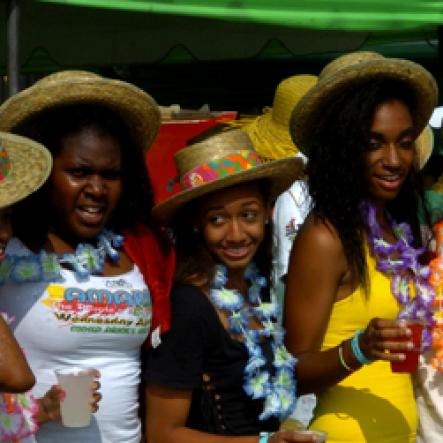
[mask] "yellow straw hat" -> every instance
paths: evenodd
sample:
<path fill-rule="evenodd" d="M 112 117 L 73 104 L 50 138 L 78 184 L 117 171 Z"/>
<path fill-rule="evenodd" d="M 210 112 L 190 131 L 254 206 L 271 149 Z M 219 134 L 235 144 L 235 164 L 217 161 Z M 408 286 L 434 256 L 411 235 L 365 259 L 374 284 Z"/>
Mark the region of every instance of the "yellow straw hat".
<path fill-rule="evenodd" d="M 33 85 L 5 101 L 0 107 L 0 130 L 14 132 L 21 126 L 44 112 L 68 105 L 89 104 L 101 105 L 112 110 L 121 116 L 126 123 L 137 147 L 143 151 L 148 149 L 156 137 L 160 124 L 160 114 L 157 106 L 153 98 L 141 89 L 127 82 L 105 78 L 89 71 L 63 71 L 44 77 Z"/>
<path fill-rule="evenodd" d="M 414 115 L 414 120 L 419 133 L 423 131 L 437 103 L 438 89 L 434 78 L 427 70 L 420 65 L 408 60 L 393 58 L 387 58 L 375 52 L 354 52 L 337 58 L 326 66 L 320 74 L 317 84 L 307 92 L 294 109 L 290 121 L 290 132 L 295 143 L 303 153 L 309 156 L 310 143 L 312 142 L 312 133 L 317 123 L 321 120 L 323 111 L 332 101 L 349 88 L 374 79 L 389 79 L 401 81 L 408 85 L 414 94 L 417 105 L 412 111 Z"/>
<path fill-rule="evenodd" d="M 277 87 L 274 96 L 272 108 L 265 108 L 263 114 L 241 128 L 246 132 L 252 141 L 255 151 L 265 160 L 272 160 L 279 159 L 295 155 L 298 151 L 291 138 L 289 131 L 289 123 L 292 110 L 309 89 L 315 85 L 317 81 L 317 77 L 313 75 L 295 75 L 281 81 Z"/>
<path fill-rule="evenodd" d="M 42 145 L 24 137 L 2 132 L 0 132 L 0 209 L 13 204 L 39 189 L 47 179 L 50 173 L 52 165 L 52 157 L 48 150 Z"/>
<path fill-rule="evenodd" d="M 434 136 L 431 128 L 428 124 L 416 140 L 415 143 L 416 158 L 415 159 L 415 168 L 420 171 L 425 165 L 429 159 L 432 153 L 434 144 Z"/>
<path fill-rule="evenodd" d="M 302 174 L 303 166 L 302 160 L 294 157 L 263 163 L 258 154 L 253 150 L 253 146 L 248 136 L 240 128 L 220 133 L 205 140 L 178 151 L 175 155 L 176 163 L 182 190 L 153 208 L 153 215 L 159 222 L 168 223 L 176 212 L 187 203 L 209 193 L 247 182 L 264 179 L 268 179 L 270 196 L 271 201 L 288 188 Z"/>

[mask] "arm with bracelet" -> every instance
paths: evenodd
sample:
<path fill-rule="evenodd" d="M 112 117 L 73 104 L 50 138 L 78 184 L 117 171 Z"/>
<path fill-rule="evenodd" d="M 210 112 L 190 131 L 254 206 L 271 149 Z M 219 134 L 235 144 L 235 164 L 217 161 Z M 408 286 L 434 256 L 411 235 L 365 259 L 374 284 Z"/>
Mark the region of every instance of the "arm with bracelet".
<path fill-rule="evenodd" d="M 287 332 L 287 345 L 289 350 L 299 358 L 297 373 L 300 393 L 320 392 L 338 383 L 355 371 L 375 360 L 401 360 L 405 357 L 400 351 L 407 350 L 408 342 L 391 342 L 390 338 L 407 336 L 411 333 L 400 321 L 388 319 L 373 319 L 361 330 L 357 328 L 346 337 L 337 342 L 336 346 L 321 350 L 324 337 L 335 302 L 342 303 L 355 291 L 351 278 L 342 244 L 335 231 L 330 225 L 317 223 L 310 217 L 300 231 L 292 252 L 285 299 L 285 325 Z"/>

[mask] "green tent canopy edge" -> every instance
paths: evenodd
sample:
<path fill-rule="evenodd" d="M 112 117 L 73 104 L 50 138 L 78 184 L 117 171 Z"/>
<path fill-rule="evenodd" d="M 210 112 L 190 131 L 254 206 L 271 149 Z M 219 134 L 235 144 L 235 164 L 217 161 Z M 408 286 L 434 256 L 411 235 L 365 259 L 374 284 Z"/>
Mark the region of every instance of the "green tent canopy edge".
<path fill-rule="evenodd" d="M 98 8 L 115 9 L 152 13 L 213 18 L 225 20 L 250 22 L 315 29 L 327 29 L 357 31 L 378 31 L 422 29 L 430 30 L 443 23 L 443 0 L 331 0 L 212 0 L 208 1 L 188 0 L 159 0 L 155 1 L 143 0 L 40 0 L 38 2 Z"/>

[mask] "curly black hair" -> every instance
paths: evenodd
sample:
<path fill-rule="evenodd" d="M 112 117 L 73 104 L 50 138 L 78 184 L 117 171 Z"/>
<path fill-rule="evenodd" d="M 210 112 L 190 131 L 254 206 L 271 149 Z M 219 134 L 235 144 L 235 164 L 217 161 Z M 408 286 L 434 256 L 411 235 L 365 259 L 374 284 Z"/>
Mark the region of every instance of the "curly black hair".
<path fill-rule="evenodd" d="M 45 145 L 55 159 L 62 149 L 62 140 L 66 137 L 80 132 L 85 129 L 93 129 L 102 134 L 111 136 L 118 141 L 122 155 L 122 193 L 119 204 L 111 218 L 109 225 L 112 229 L 133 228 L 138 222 L 151 226 L 150 215 L 152 207 L 152 197 L 143 154 L 133 143 L 128 127 L 121 116 L 104 106 L 92 104 L 81 104 L 77 105 L 67 105 L 53 109 L 43 113 L 14 129 L 15 133 L 27 136 Z M 50 200 L 47 196 L 49 186 L 48 182 L 44 187 L 21 202 L 14 208 L 13 223 L 15 234 L 27 244 L 36 247 L 41 247 L 45 239 L 50 226 L 51 208 Z M 33 225 L 31 230 L 29 224 L 29 216 L 34 213 L 39 215 L 33 219 Z"/>
<path fill-rule="evenodd" d="M 365 153 L 369 145 L 372 122 L 376 108 L 381 104 L 396 100 L 405 104 L 410 111 L 413 120 L 416 98 L 409 87 L 401 81 L 386 79 L 376 79 L 351 87 L 334 98 L 325 106 L 323 114 L 312 134 L 312 146 L 309 152 L 309 162 L 307 168 L 309 191 L 313 199 L 313 215 L 323 221 L 328 220 L 335 228 L 343 245 L 353 278 L 367 288 L 368 282 L 364 245 L 366 222 L 359 209 L 361 203 L 368 195 L 365 168 Z M 416 171 L 412 167 L 399 194 L 394 200 L 387 203 L 386 208 L 390 216 L 397 222 L 406 222 L 411 225 L 416 245 L 422 244 L 418 216 L 419 207 L 423 210 L 423 195 Z"/>

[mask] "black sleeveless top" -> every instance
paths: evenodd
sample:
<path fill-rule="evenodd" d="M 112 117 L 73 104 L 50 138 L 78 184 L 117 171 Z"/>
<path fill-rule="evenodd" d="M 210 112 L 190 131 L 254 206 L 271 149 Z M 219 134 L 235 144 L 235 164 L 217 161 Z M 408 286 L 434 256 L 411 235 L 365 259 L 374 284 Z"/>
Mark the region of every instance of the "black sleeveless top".
<path fill-rule="evenodd" d="M 279 423 L 277 419 L 259 420 L 259 416 L 263 410 L 263 400 L 253 400 L 243 391 L 244 370 L 248 357 L 245 345 L 233 339 L 223 326 L 214 307 L 202 291 L 192 285 L 182 285 L 174 288 L 171 294 L 172 318 L 171 330 L 162 336 L 162 342 L 157 348 L 148 350 L 144 357 L 144 376 L 145 383 L 177 389 L 193 390 L 191 407 L 187 422 L 188 427 L 210 433 L 230 435 L 258 435 L 260 431 L 274 431 L 278 429 Z M 267 362 L 266 368 L 272 376 L 274 371 L 272 364 L 273 357 L 270 341 L 266 339 L 262 345 L 262 350 Z"/>

